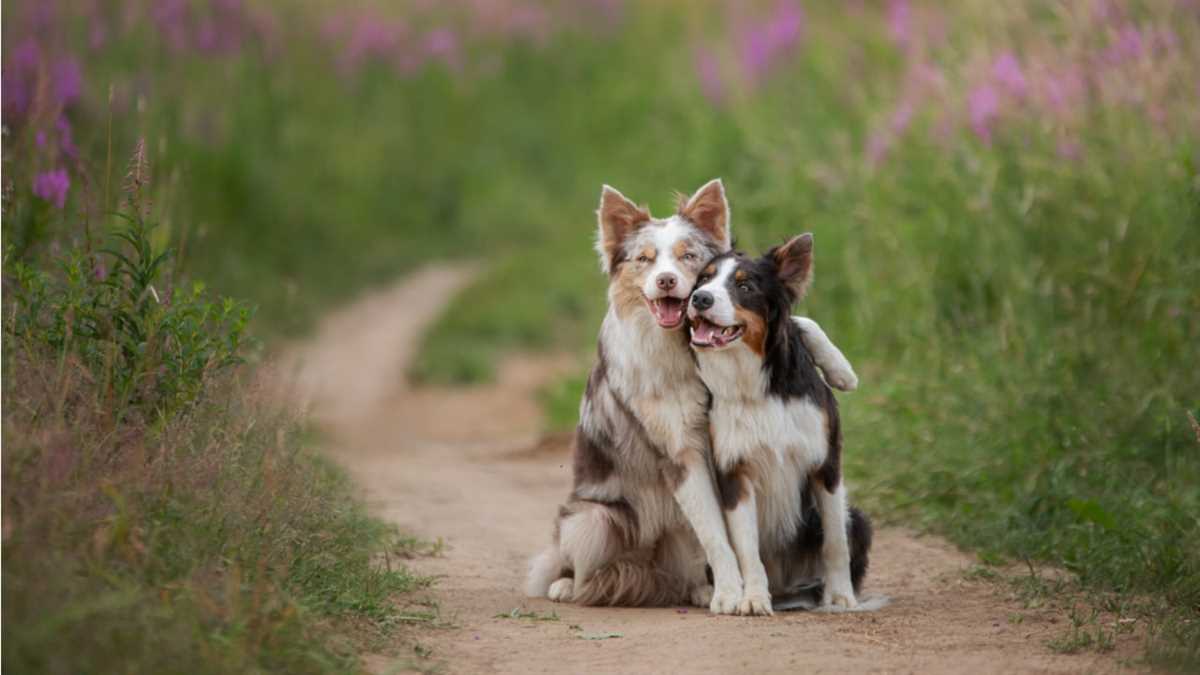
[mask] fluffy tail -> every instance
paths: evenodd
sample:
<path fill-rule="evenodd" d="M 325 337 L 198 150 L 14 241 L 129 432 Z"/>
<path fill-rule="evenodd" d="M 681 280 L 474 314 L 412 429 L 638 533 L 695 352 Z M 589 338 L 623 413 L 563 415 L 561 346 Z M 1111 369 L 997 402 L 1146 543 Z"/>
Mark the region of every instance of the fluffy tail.
<path fill-rule="evenodd" d="M 687 588 L 683 580 L 664 572 L 650 560 L 619 559 L 611 562 L 595 572 L 581 585 L 575 588 L 574 600 L 583 605 L 629 606 L 664 606 L 687 603 Z"/>
<path fill-rule="evenodd" d="M 528 597 L 546 597 L 551 584 L 561 576 L 564 564 L 557 545 L 552 545 L 545 550 L 531 559 L 525 587 L 525 592 Z"/>
<path fill-rule="evenodd" d="M 859 509 L 855 507 L 849 508 L 848 541 L 850 552 L 850 568 L 852 584 L 856 594 L 860 591 L 869 566 L 869 554 L 873 538 L 873 529 L 869 518 Z"/>

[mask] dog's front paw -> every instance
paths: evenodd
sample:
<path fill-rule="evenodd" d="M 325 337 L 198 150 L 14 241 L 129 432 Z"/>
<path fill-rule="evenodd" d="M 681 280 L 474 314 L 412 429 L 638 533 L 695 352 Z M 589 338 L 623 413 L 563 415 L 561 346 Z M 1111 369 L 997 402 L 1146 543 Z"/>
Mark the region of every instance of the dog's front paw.
<path fill-rule="evenodd" d="M 690 594 L 690 599 L 692 606 L 699 607 L 709 607 L 713 598 L 714 590 L 712 585 L 706 584 L 693 588 Z"/>
<path fill-rule="evenodd" d="M 741 589 L 735 586 L 733 587 L 719 587 L 714 590 L 710 604 L 709 603 L 710 612 L 714 614 L 735 614 L 738 610 L 741 599 Z"/>
<path fill-rule="evenodd" d="M 573 579 L 564 577 L 559 579 L 551 584 L 548 591 L 547 596 L 550 600 L 557 602 L 571 602 L 573 598 Z"/>
<path fill-rule="evenodd" d="M 831 583 L 827 584 L 823 594 L 823 606 L 835 607 L 843 609 L 852 609 L 856 607 L 857 603 L 851 583 L 847 580 L 831 580 Z"/>
<path fill-rule="evenodd" d="M 856 374 L 849 366 L 849 364 L 844 364 L 844 367 L 840 366 L 839 367 L 831 368 L 825 372 L 826 378 L 830 386 L 841 391 L 854 391 L 858 385 L 858 379 Z"/>
<path fill-rule="evenodd" d="M 747 589 L 744 594 L 738 609 L 738 614 L 745 616 L 772 616 L 773 612 L 770 593 L 763 589 Z"/>

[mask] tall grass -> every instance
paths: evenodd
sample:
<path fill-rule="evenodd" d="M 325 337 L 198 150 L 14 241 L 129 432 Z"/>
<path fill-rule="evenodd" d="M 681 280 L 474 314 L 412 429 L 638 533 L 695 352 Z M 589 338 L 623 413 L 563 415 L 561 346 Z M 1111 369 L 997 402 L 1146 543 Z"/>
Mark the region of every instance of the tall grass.
<path fill-rule="evenodd" d="M 396 633 L 404 593 L 427 584 L 390 559 L 410 554 L 413 545 L 365 513 L 342 474 L 317 454 L 301 420 L 290 418 L 273 402 L 238 380 L 236 367 L 242 360 L 249 309 L 236 301 L 214 297 L 198 283 L 175 286 L 171 254 L 151 241 L 156 224 L 149 220 L 149 166 L 139 142 L 130 167 L 115 231 L 88 231 L 84 243 L 56 240 L 41 257 L 6 249 L 3 352 L 3 667 L 18 672 L 358 672 L 360 651 Z M 6 194 L 4 215 L 32 208 L 32 218 L 56 219 L 60 213 Z M 32 232 L 62 231 L 63 225 L 38 225 Z M 6 166 L 23 160 L 6 154 Z"/>

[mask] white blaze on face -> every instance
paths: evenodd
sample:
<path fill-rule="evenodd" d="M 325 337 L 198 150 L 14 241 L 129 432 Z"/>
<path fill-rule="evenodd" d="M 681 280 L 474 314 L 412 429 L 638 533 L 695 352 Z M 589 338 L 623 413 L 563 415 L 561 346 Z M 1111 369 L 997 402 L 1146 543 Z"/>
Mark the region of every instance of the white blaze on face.
<path fill-rule="evenodd" d="M 689 314 L 702 316 L 713 323 L 723 327 L 733 325 L 737 322 L 734 303 L 729 291 L 730 285 L 730 278 L 734 273 L 737 267 L 738 261 L 733 258 L 727 258 L 719 262 L 716 274 L 704 284 L 696 289 L 695 292 L 705 291 L 712 295 L 713 303 L 711 307 L 702 312 L 696 312 L 694 306 L 689 308 Z"/>
<path fill-rule="evenodd" d="M 676 255 L 676 248 L 679 243 L 688 239 L 693 232 L 692 228 L 675 215 L 660 226 L 651 228 L 647 234 L 656 251 L 656 255 L 653 265 L 644 279 L 642 291 L 647 298 L 652 300 L 664 297 L 686 298 L 690 289 L 690 273 L 682 262 Z M 665 290 L 658 286 L 658 279 L 664 274 L 674 275 L 677 284 L 673 289 Z"/>

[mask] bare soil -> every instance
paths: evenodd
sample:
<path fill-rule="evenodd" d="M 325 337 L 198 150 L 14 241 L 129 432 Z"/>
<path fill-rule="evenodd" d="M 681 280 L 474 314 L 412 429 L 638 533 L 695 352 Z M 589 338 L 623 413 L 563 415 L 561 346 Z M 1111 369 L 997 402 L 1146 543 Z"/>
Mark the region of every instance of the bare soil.
<path fill-rule="evenodd" d="M 411 387 L 403 374 L 427 325 L 472 276 L 469 267 L 428 268 L 329 317 L 311 342 L 290 349 L 281 360 L 294 396 L 325 426 L 332 440 L 330 451 L 360 485 L 372 510 L 409 533 L 446 542 L 440 556 L 412 561 L 417 571 L 439 579 L 431 593 L 447 626 L 420 632 L 419 643 L 432 649 L 432 662 L 452 673 L 725 673 L 734 672 L 1089 673 L 1122 671 L 1133 646 L 1120 641 L 1113 653 L 1056 654 L 1046 643 L 1069 632 L 1070 620 L 1060 608 L 1026 609 L 1005 586 L 965 576 L 975 559 L 940 539 L 888 526 L 878 530 L 866 591 L 890 596 L 892 603 L 879 612 L 844 614 L 787 613 L 768 618 L 713 616 L 698 608 L 632 609 L 587 608 L 524 598 L 521 589 L 528 557 L 547 543 L 554 514 L 571 483 L 569 444 L 564 437 L 544 437 L 536 392 L 541 384 L 579 364 L 564 356 L 522 356 L 505 361 L 494 383 L 467 388 Z M 368 667 L 382 673 L 406 669 L 413 659 L 404 656 L 370 658 Z M 508 616 L 515 609 L 538 618 Z"/>

